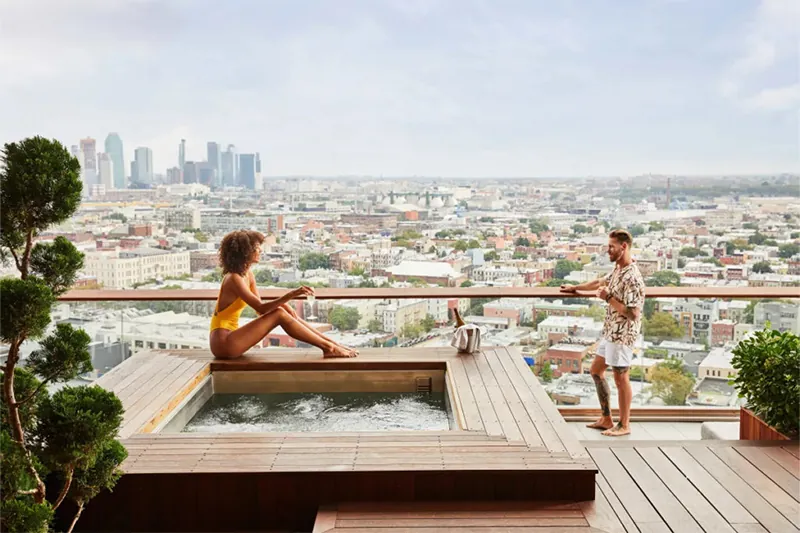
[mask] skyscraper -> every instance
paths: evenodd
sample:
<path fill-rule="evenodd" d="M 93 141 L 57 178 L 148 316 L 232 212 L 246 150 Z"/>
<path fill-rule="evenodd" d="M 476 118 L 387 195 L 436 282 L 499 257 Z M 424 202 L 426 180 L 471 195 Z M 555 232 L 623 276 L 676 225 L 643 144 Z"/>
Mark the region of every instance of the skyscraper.
<path fill-rule="evenodd" d="M 227 150 L 221 153 L 221 180 L 223 186 L 235 186 L 237 181 L 236 177 L 237 175 L 237 169 L 235 149 L 235 145 L 228 145 Z"/>
<path fill-rule="evenodd" d="M 217 142 L 207 142 L 207 160 L 209 168 L 213 171 L 212 183 L 209 185 L 218 185 L 221 181 L 221 169 L 220 146 Z"/>
<path fill-rule="evenodd" d="M 192 161 L 185 161 L 183 171 L 183 183 L 199 183 L 200 164 Z"/>
<path fill-rule="evenodd" d="M 83 156 L 83 177 L 84 191 L 88 192 L 91 186 L 98 183 L 97 176 L 96 140 L 92 138 L 85 138 L 80 141 L 80 149 Z"/>
<path fill-rule="evenodd" d="M 135 157 L 137 172 L 136 181 L 141 184 L 152 184 L 154 176 L 153 168 L 152 149 L 145 147 L 140 147 L 135 150 Z"/>
<path fill-rule="evenodd" d="M 115 187 L 115 166 L 113 162 L 112 157 L 109 153 L 101 153 L 103 152 L 97 154 L 98 160 L 98 166 L 99 184 L 103 185 L 107 191 Z"/>
<path fill-rule="evenodd" d="M 129 178 L 131 183 L 137 181 L 138 177 L 138 170 L 136 161 L 135 160 L 130 162 L 130 174 Z"/>
<path fill-rule="evenodd" d="M 113 173 L 113 187 L 117 189 L 122 189 L 126 188 L 125 166 L 123 146 L 120 136 L 116 133 L 109 133 L 105 140 L 105 151 L 110 157 Z M 106 187 L 111 188 L 111 186 Z"/>
<path fill-rule="evenodd" d="M 179 147 L 178 163 L 178 167 L 182 170 L 186 162 L 186 140 L 182 138 Z"/>
<path fill-rule="evenodd" d="M 167 169 L 167 184 L 178 184 L 182 183 L 182 174 L 181 170 L 177 167 L 174 167 Z"/>
<path fill-rule="evenodd" d="M 256 158 L 255 154 L 240 154 L 238 159 L 239 175 L 239 185 L 248 189 L 253 190 L 255 189 L 256 172 Z"/>

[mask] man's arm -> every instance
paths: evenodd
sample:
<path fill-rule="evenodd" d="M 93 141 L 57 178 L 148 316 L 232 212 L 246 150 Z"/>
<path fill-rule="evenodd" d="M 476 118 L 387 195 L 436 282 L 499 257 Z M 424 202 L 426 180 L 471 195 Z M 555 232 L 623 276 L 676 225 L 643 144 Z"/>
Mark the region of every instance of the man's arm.
<path fill-rule="evenodd" d="M 592 291 L 596 290 L 606 285 L 605 278 L 597 278 L 597 279 L 577 285 L 572 286 L 570 285 L 565 285 L 561 287 L 562 292 Z"/>
<path fill-rule="evenodd" d="M 634 320 L 638 319 L 641 314 L 641 309 L 638 307 L 628 307 L 623 303 L 613 297 L 612 297 L 607 300 L 608 304 L 614 308 L 618 313 L 624 316 L 630 320 Z"/>

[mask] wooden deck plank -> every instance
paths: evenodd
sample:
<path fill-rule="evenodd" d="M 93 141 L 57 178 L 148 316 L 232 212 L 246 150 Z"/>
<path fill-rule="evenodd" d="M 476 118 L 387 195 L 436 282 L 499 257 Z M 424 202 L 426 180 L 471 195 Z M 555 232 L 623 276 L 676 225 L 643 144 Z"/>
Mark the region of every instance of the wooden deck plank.
<path fill-rule="evenodd" d="M 495 350 L 488 349 L 473 356 L 484 386 L 488 394 L 494 410 L 503 429 L 503 433 L 509 442 L 522 442 L 523 438 L 517 422 L 500 387 L 495 375 L 490 366 L 488 359 Z"/>
<path fill-rule="evenodd" d="M 775 447 L 763 447 L 762 451 L 784 468 L 788 472 L 796 478 L 800 480 L 800 459 L 799 459 L 784 449 Z"/>
<path fill-rule="evenodd" d="M 753 524 L 731 524 L 737 533 L 769 533 L 764 527 L 757 523 Z"/>
<path fill-rule="evenodd" d="M 625 507 L 631 517 L 638 527 L 643 523 L 652 523 L 663 522 L 661 517 L 648 499 L 639 488 L 636 483 L 610 449 L 591 449 L 590 454 L 611 488 Z"/>
<path fill-rule="evenodd" d="M 659 448 L 637 448 L 636 451 L 686 510 L 706 533 L 733 533 L 733 529 L 724 518 L 704 497 L 688 479 L 664 454 Z M 676 529 L 666 518 L 664 512 L 660 511 L 671 528 Z"/>
<path fill-rule="evenodd" d="M 601 472 L 596 475 L 596 492 L 601 493 L 608 502 L 620 522 L 627 533 L 639 533 L 639 529 L 636 525 L 626 509 Z"/>
<path fill-rule="evenodd" d="M 636 449 L 628 448 L 613 449 L 614 454 L 627 471 L 642 492 L 660 515 L 665 523 L 673 530 L 689 533 L 704 533 L 701 528 L 690 514 L 637 452 Z"/>
<path fill-rule="evenodd" d="M 113 391 L 123 403 L 123 405 L 129 406 L 145 392 L 157 390 L 156 385 L 160 381 L 174 372 L 177 367 L 187 362 L 183 359 L 164 355 L 154 358 L 154 364 L 148 366 L 137 372 L 137 378 L 131 382 L 123 389 Z"/>
<path fill-rule="evenodd" d="M 557 432 L 539 404 L 538 401 L 530 387 L 534 386 L 533 382 L 526 380 L 520 372 L 511 358 L 512 354 L 506 350 L 508 356 L 500 358 L 502 364 L 514 386 L 527 413 L 538 433 L 545 448 L 554 452 L 565 452 L 566 450 Z M 530 370 L 526 371 L 531 374 Z"/>
<path fill-rule="evenodd" d="M 185 359 L 174 357 L 170 357 L 174 361 L 178 363 L 174 366 L 163 370 L 165 371 L 151 380 L 152 385 L 139 387 L 139 390 L 130 395 L 123 403 L 125 409 L 125 413 L 123 425 L 140 413 L 141 409 L 150 402 L 154 390 L 169 389 L 176 375 L 180 375 L 188 368 L 198 363 L 190 359 Z"/>
<path fill-rule="evenodd" d="M 509 350 L 509 359 L 514 363 L 523 379 L 528 383 L 533 395 L 545 416 L 550 422 L 553 428 L 559 437 L 563 447 L 574 457 L 587 457 L 587 453 L 585 449 L 574 435 L 571 428 L 559 413 L 555 405 L 545 391 L 517 351 Z"/>
<path fill-rule="evenodd" d="M 510 410 L 517 424 L 523 439 L 528 446 L 535 447 L 543 447 L 543 442 L 538 431 L 523 404 L 520 396 L 514 383 L 510 378 L 502 363 L 502 359 L 508 357 L 507 350 L 499 350 L 486 351 L 486 358 L 497 382 L 504 399 Z"/>
<path fill-rule="evenodd" d="M 488 435 L 504 436 L 503 430 L 489 397 L 488 392 L 484 387 L 477 365 L 473 357 L 469 356 L 462 359 L 465 369 L 481 418 L 484 429 Z"/>
<path fill-rule="evenodd" d="M 742 447 L 743 448 L 732 448 L 745 458 L 796 501 L 800 502 L 800 481 L 769 456 L 766 452 L 770 448 L 764 448 Z"/>
<path fill-rule="evenodd" d="M 461 358 L 455 358 L 448 362 L 448 367 L 452 374 L 453 382 L 456 386 L 461 409 L 466 425 L 465 429 L 475 431 L 483 431 L 484 428 L 474 395 L 467 376 L 464 364 Z"/>
<path fill-rule="evenodd" d="M 609 533 L 626 533 L 625 528 L 602 491 L 597 487 L 595 493 L 595 500 L 580 502 L 579 506 L 589 525 L 593 527 Z"/>
<path fill-rule="evenodd" d="M 687 447 L 686 451 L 713 476 L 728 493 L 738 500 L 745 509 L 770 531 L 790 532 L 797 530 L 787 519 L 734 471 L 711 451 L 715 448 L 693 447 Z M 733 522 L 748 523 L 747 519 Z"/>
<path fill-rule="evenodd" d="M 711 451 L 726 465 L 755 490 L 787 519 L 793 523 L 795 527 L 800 527 L 800 503 L 785 492 L 762 471 L 732 448 L 716 448 Z"/>
<path fill-rule="evenodd" d="M 782 448 L 797 458 L 800 459 L 800 448 L 798 444 L 784 444 L 786 443 L 782 444 Z"/>
<path fill-rule="evenodd" d="M 336 528 L 401 528 L 405 527 L 416 528 L 434 527 L 440 530 L 444 528 L 460 529 L 466 527 L 511 527 L 515 528 L 524 527 L 541 527 L 573 526 L 588 527 L 588 522 L 582 517 L 558 517 L 516 518 L 474 516 L 467 518 L 402 518 L 380 519 L 346 519 L 338 518 L 336 522 Z"/>
<path fill-rule="evenodd" d="M 96 380 L 95 384 L 107 390 L 112 390 L 133 373 L 141 366 L 151 361 L 155 355 L 153 352 L 140 352 L 127 359 Z"/>

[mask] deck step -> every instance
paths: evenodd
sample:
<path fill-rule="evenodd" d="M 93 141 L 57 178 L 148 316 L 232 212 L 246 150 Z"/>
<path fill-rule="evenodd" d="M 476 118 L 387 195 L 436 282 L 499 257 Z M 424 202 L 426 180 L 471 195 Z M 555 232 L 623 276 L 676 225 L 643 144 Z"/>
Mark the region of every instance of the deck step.
<path fill-rule="evenodd" d="M 476 501 L 472 502 L 435 502 L 347 503 L 319 508 L 313 533 L 385 533 L 389 531 L 412 531 L 416 533 L 475 532 L 489 532 L 513 528 L 514 532 L 534 531 L 539 532 L 603 533 L 609 530 L 596 527 L 597 523 L 598 514 L 594 507 L 594 501 L 590 507 L 582 503 L 499 501 Z"/>

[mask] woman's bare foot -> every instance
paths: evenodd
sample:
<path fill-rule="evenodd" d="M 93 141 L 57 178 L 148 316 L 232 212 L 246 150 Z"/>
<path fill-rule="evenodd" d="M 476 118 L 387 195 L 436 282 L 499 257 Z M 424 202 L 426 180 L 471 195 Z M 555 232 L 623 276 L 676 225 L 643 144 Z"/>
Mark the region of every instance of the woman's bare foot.
<path fill-rule="evenodd" d="M 586 425 L 587 428 L 596 429 L 609 430 L 614 427 L 613 420 L 609 417 L 602 417 L 597 421 Z"/>
<path fill-rule="evenodd" d="M 612 428 L 602 432 L 602 435 L 607 436 L 615 437 L 620 436 L 629 435 L 631 432 L 629 427 L 623 427 L 621 423 L 618 423 Z"/>
<path fill-rule="evenodd" d="M 356 357 L 357 353 L 353 350 L 334 344 L 329 350 L 323 351 L 323 358 L 349 358 Z"/>

